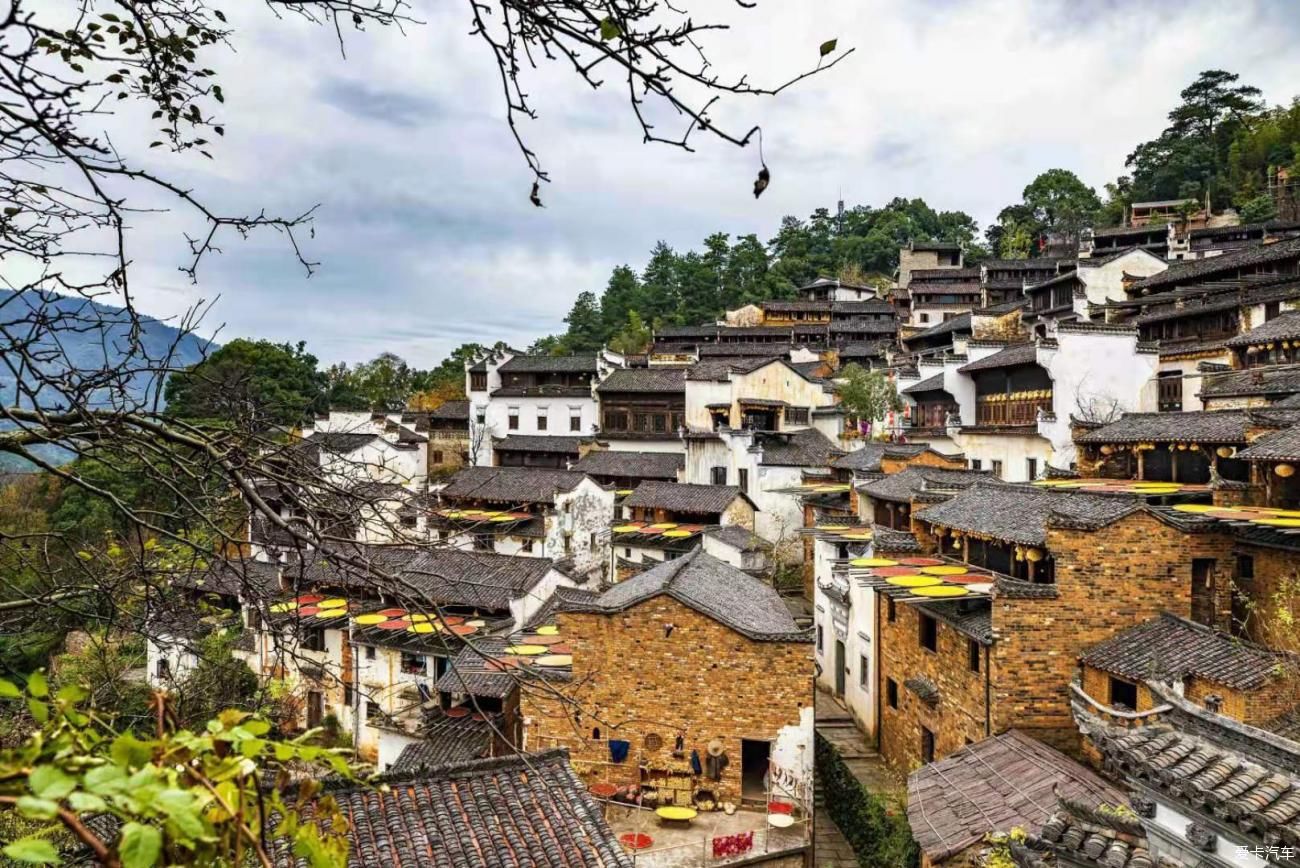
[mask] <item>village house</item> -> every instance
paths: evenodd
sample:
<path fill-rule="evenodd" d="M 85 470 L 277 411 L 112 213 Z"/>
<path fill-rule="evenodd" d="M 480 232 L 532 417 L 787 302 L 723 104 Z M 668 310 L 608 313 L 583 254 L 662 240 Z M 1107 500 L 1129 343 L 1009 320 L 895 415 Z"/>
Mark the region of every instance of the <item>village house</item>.
<path fill-rule="evenodd" d="M 899 262 L 896 286 L 903 289 L 909 288 L 914 271 L 926 269 L 962 269 L 964 264 L 962 249 L 958 243 L 935 241 L 917 241 L 913 240 L 899 250 Z"/>
<path fill-rule="evenodd" d="M 609 575 L 621 580 L 651 565 L 680 556 L 698 547 L 706 530 L 733 525 L 752 535 L 756 521 L 756 508 L 752 499 L 735 486 L 689 484 L 659 481 L 644 481 L 620 501 L 620 514 L 610 525 L 610 560 Z"/>
<path fill-rule="evenodd" d="M 571 561 L 574 569 L 584 573 L 601 567 L 605 559 L 601 540 L 614 514 L 615 493 L 582 472 L 514 467 L 468 467 L 456 473 L 436 495 L 438 506 L 430 511 L 428 519 L 432 538 L 461 549 Z"/>
<path fill-rule="evenodd" d="M 683 448 L 679 433 L 685 424 L 686 368 L 664 367 L 614 369 L 595 387 L 600 406 L 599 438 L 613 451 L 682 452 Z"/>
<path fill-rule="evenodd" d="M 625 779 L 655 788 L 658 805 L 693 805 L 706 793 L 711 804 L 765 802 L 779 774 L 771 766 L 783 740 L 794 736 L 809 744 L 812 724 L 809 657 L 811 634 L 798 629 L 783 600 L 770 586 L 699 550 L 649 569 L 593 597 L 560 603 L 554 620 L 572 654 L 572 673 L 563 704 L 538 691 L 527 691 L 522 699 L 530 747 L 566 746 L 576 761 L 626 769 Z"/>
<path fill-rule="evenodd" d="M 412 424 L 402 423 L 400 414 L 372 414 L 368 412 L 349 412 L 333 411 L 327 415 L 317 417 L 311 425 L 303 429 L 297 449 L 305 457 L 316 457 L 324 475 L 333 485 L 347 487 L 365 482 L 393 483 L 416 491 L 423 487 L 428 477 L 428 436 L 417 432 Z"/>
<path fill-rule="evenodd" d="M 910 281 L 906 288 L 910 298 L 910 314 L 909 325 L 924 328 L 943 322 L 982 305 L 981 269 L 977 267 L 963 268 L 947 268 L 913 269 L 910 273 Z"/>
<path fill-rule="evenodd" d="M 506 351 L 488 350 L 473 361 L 466 361 L 466 390 L 472 410 L 469 427 L 473 465 L 490 466 L 501 462 L 493 461 L 498 442 L 521 436 L 578 438 L 592 436 L 600 423 L 594 388 L 600 378 L 623 363 L 621 357 L 606 353 L 565 356 L 532 355 Z"/>
<path fill-rule="evenodd" d="M 1169 613 L 1163 613 L 1087 649 L 1081 656 L 1079 683 L 1084 693 L 1114 709 L 1145 713 L 1161 703 L 1147 683 L 1156 682 L 1192 703 L 1251 726 L 1268 729 L 1300 706 L 1300 656 L 1283 654 L 1216 629 Z"/>
<path fill-rule="evenodd" d="M 1020 300 L 1028 286 L 1040 284 L 1076 267 L 1078 260 L 1070 259 L 1041 257 L 1028 259 L 986 259 L 980 266 L 980 282 L 983 295 L 981 306 L 987 307 Z"/>
<path fill-rule="evenodd" d="M 1141 621 L 1168 612 L 1214 625 L 1227 623 L 1229 577 L 1233 571 L 1233 540 L 1207 527 L 1194 515 L 1148 506 L 1142 497 L 1060 491 L 980 482 L 912 513 L 912 528 L 923 549 L 952 567 L 992 577 L 983 584 L 967 582 L 930 600 L 930 580 L 891 582 L 892 575 L 867 579 L 878 591 L 879 630 L 880 746 L 882 757 L 900 766 L 942 757 L 966 744 L 1015 726 L 1068 752 L 1077 745 L 1068 711 L 1068 688 L 1078 655 L 1089 647 Z"/>
<path fill-rule="evenodd" d="M 470 463 L 469 427 L 470 405 L 467 400 L 449 400 L 430 411 L 406 412 L 401 415 L 402 424 L 411 426 L 415 432 L 428 438 L 428 473 L 431 478 L 443 475 Z"/>
<path fill-rule="evenodd" d="M 753 533 L 750 529 L 740 525 L 725 525 L 704 531 L 702 543 L 705 552 L 732 567 L 761 578 L 766 577 L 775 564 L 773 556 L 775 545 Z"/>

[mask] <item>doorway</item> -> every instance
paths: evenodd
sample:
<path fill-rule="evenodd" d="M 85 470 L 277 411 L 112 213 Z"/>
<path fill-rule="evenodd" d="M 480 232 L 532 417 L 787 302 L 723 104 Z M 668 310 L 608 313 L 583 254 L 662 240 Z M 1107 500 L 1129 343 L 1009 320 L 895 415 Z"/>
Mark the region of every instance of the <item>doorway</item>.
<path fill-rule="evenodd" d="M 309 691 L 307 695 L 307 728 L 312 729 L 321 726 L 324 715 L 324 710 L 323 693 L 319 691 Z"/>
<path fill-rule="evenodd" d="M 743 800 L 766 801 L 767 797 L 766 779 L 769 769 L 771 743 L 767 741 L 741 739 L 741 795 Z"/>
<path fill-rule="evenodd" d="M 845 670 L 846 665 L 845 661 L 846 649 L 843 641 L 837 639 L 835 643 L 834 661 L 835 669 L 835 695 L 840 698 L 844 697 L 846 687 Z"/>

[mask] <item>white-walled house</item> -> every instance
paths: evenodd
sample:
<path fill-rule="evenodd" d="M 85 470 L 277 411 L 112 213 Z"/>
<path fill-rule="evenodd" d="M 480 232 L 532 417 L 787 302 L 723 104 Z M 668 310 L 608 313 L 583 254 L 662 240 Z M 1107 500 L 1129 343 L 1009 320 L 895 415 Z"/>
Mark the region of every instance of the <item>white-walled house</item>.
<path fill-rule="evenodd" d="M 569 561 L 581 573 L 603 568 L 605 557 L 603 539 L 614 516 L 615 490 L 601 485 L 583 472 L 515 467 L 472 467 L 459 470 L 436 495 L 438 502 L 430 517 L 434 539 L 460 549 Z"/>
<path fill-rule="evenodd" d="M 513 436 L 550 436 L 589 437 L 600 428 L 599 410 L 594 389 L 599 379 L 622 362 L 622 356 L 606 353 L 559 356 L 526 354 L 505 350 L 488 350 L 474 361 L 466 363 L 467 393 L 470 404 L 470 452 L 474 466 L 495 465 L 493 442 Z"/>

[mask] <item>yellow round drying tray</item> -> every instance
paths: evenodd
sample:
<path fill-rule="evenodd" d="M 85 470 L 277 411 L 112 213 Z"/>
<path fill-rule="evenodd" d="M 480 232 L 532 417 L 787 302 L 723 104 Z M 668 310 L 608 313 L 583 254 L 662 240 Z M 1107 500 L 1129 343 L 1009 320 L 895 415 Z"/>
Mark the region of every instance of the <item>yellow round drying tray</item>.
<path fill-rule="evenodd" d="M 934 576 L 918 575 L 906 575 L 890 577 L 886 579 L 887 583 L 897 587 L 908 588 L 923 588 L 942 584 L 942 580 Z"/>
<path fill-rule="evenodd" d="M 548 650 L 546 646 L 538 645 L 521 644 L 519 645 L 510 646 L 505 649 L 507 654 L 518 656 L 535 656 L 545 654 Z"/>
<path fill-rule="evenodd" d="M 356 623 L 363 626 L 380 624 L 390 619 L 385 616 L 380 614 L 373 613 L 358 615 L 355 619 Z"/>
<path fill-rule="evenodd" d="M 952 575 L 961 575 L 968 572 L 967 568 L 954 565 L 940 565 L 936 566 L 927 566 L 920 569 L 921 573 L 935 576 Z"/>
<path fill-rule="evenodd" d="M 536 631 L 537 635 L 550 636 L 559 635 L 559 626 L 551 625 L 540 626 Z"/>
<path fill-rule="evenodd" d="M 684 822 L 688 822 L 696 818 L 698 814 L 696 810 L 692 808 L 680 806 L 663 806 L 656 809 L 657 816 L 664 820 Z"/>
<path fill-rule="evenodd" d="M 849 561 L 850 565 L 856 567 L 891 567 L 899 565 L 897 561 L 884 558 L 869 557 L 871 558 L 856 558 Z"/>
<path fill-rule="evenodd" d="M 917 588 L 913 591 L 916 595 L 924 597 L 956 597 L 968 595 L 969 592 L 966 587 L 949 584 L 939 584 L 934 586 Z"/>

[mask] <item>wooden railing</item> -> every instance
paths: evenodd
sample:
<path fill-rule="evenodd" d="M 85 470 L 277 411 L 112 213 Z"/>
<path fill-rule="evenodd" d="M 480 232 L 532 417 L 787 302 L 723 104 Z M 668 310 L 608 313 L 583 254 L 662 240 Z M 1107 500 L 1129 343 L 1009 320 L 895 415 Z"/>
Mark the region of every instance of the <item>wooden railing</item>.
<path fill-rule="evenodd" d="M 1030 426 L 1036 424 L 1038 411 L 1052 412 L 1052 397 L 1009 400 L 994 400 L 995 396 L 977 398 L 976 409 L 976 426 Z"/>

